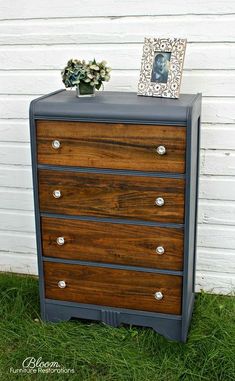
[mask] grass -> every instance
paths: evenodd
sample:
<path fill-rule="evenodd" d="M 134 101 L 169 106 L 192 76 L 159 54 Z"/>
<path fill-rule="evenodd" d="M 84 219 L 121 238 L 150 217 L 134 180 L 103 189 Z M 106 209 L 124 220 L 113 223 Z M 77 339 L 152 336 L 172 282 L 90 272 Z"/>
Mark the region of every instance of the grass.
<path fill-rule="evenodd" d="M 234 297 L 211 295 L 203 293 L 197 295 L 191 328 L 187 344 L 168 341 L 151 329 L 146 328 L 125 326 L 117 329 L 98 323 L 87 321 L 80 321 L 55 324 L 41 322 L 39 314 L 38 285 L 38 280 L 32 277 L 9 274 L 0 274 L 0 381 L 31 380 L 114 381 L 196 381 L 202 380 L 223 381 L 235 381 L 235 335 L 234 316 L 235 308 Z M 21 368 L 22 361 L 27 357 L 42 358 L 42 361 L 56 361 L 63 367 L 76 370 L 74 374 L 10 374 L 10 368 Z"/>

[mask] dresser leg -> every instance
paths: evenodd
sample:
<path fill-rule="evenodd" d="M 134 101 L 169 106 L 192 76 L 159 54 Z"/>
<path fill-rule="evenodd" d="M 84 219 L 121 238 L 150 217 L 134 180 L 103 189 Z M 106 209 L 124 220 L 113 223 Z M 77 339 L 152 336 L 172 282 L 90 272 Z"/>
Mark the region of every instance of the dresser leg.
<path fill-rule="evenodd" d="M 48 322 L 52 322 L 56 323 L 64 321 L 69 321 L 72 317 L 72 316 L 69 309 L 61 305 L 47 304 L 45 308 L 45 316 L 43 320 L 47 321 Z"/>

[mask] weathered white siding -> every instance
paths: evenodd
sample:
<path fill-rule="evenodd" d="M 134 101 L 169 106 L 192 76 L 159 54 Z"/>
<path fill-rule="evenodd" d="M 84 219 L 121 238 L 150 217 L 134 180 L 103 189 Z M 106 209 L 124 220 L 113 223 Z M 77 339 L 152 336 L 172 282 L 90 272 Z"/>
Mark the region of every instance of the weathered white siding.
<path fill-rule="evenodd" d="M 188 41 L 181 93 L 203 92 L 199 226 L 197 272 L 197 288 L 220 293 L 228 293 L 234 288 L 235 280 L 235 2 L 230 0 L 213 0 L 164 1 L 112 0 L 86 1 L 70 0 L 69 4 L 61 0 L 38 0 L 31 2 L 24 0 L 0 0 L 0 270 L 11 270 L 15 272 L 36 273 L 36 256 L 28 120 L 29 101 L 36 97 L 62 87 L 60 72 L 69 58 L 106 59 L 113 69 L 111 82 L 104 87 L 108 90 L 136 91 L 144 36 L 186 37 Z"/>

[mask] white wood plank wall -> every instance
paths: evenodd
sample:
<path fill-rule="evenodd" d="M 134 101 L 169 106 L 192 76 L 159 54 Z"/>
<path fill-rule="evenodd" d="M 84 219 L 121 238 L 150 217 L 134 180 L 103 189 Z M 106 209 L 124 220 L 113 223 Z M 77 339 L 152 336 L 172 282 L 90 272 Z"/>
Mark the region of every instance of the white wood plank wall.
<path fill-rule="evenodd" d="M 235 2 L 230 0 L 182 0 L 176 1 L 134 0 L 102 0 L 88 1 L 70 0 L 69 4 L 62 0 L 37 0 L 30 2 L 26 0 L 0 0 L 0 270 L 37 274 L 29 137 L 28 116 L 29 101 L 36 97 L 62 87 L 60 71 L 69 58 L 106 59 L 113 69 L 111 82 L 105 86 L 108 90 L 136 91 L 144 36 L 186 37 L 188 41 L 182 87 L 182 92 L 188 93 L 203 92 L 199 225 L 197 272 L 197 289 L 226 294 L 234 290 L 235 278 Z"/>

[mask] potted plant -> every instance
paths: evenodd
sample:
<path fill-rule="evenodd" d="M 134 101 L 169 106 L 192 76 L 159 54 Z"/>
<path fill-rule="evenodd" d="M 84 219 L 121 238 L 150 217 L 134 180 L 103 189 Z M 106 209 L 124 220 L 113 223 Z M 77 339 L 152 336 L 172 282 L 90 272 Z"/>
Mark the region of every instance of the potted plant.
<path fill-rule="evenodd" d="M 63 82 L 66 88 L 71 88 L 76 87 L 77 96 L 95 96 L 95 89 L 99 90 L 102 85 L 104 81 L 109 81 L 111 68 L 106 66 L 107 64 L 105 60 L 99 63 L 94 60 L 87 63 L 83 60 L 82 61 L 75 59 L 70 59 L 67 64 L 65 68 L 61 72 Z"/>

